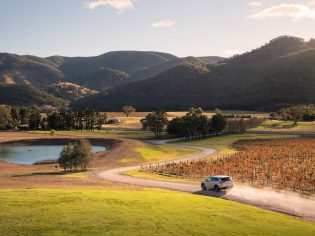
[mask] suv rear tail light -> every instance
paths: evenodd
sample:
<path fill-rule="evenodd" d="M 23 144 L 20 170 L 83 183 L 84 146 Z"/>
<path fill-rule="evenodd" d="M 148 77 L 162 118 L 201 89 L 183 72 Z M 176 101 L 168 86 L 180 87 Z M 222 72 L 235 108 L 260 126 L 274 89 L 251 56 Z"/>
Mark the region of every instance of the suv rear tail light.
<path fill-rule="evenodd" d="M 223 181 L 218 182 L 221 184 L 226 183 Z"/>

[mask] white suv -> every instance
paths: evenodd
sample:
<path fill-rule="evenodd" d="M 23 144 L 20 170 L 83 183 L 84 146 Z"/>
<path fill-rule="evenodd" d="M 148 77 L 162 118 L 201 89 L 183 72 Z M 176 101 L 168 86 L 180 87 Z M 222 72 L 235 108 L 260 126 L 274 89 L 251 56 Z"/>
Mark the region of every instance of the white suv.
<path fill-rule="evenodd" d="M 201 182 L 201 187 L 204 191 L 208 189 L 214 190 L 214 191 L 218 192 L 223 189 L 226 189 L 234 187 L 232 179 L 230 176 L 212 176 Z"/>

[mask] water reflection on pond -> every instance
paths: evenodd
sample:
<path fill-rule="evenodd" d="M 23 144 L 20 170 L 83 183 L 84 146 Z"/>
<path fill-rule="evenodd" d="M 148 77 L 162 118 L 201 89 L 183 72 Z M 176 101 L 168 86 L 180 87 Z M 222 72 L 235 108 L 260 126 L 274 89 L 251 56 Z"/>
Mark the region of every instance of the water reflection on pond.
<path fill-rule="evenodd" d="M 58 158 L 61 151 L 64 145 L 33 145 L 29 146 L 0 146 L 0 160 L 5 161 L 11 163 L 22 164 L 26 164 L 30 165 L 36 162 L 46 160 L 54 160 Z M 98 146 L 92 145 L 92 149 L 94 153 L 107 149 L 103 146 Z"/>

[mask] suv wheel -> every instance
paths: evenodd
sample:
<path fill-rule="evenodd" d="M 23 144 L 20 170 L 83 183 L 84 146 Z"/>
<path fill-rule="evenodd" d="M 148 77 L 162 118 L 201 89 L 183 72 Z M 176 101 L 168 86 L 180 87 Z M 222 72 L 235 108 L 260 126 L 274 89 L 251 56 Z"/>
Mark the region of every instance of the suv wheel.
<path fill-rule="evenodd" d="M 202 182 L 201 187 L 204 192 L 206 189 L 206 187 L 204 183 L 203 184 Z"/>
<path fill-rule="evenodd" d="M 221 191 L 220 190 L 220 189 L 216 184 L 214 187 L 214 191 L 217 192 Z"/>

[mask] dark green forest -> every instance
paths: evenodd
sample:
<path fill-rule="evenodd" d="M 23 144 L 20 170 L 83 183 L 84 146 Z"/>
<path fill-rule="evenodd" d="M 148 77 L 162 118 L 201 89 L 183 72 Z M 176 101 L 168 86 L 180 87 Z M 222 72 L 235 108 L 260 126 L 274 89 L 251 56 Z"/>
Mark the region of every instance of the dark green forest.
<path fill-rule="evenodd" d="M 83 110 L 90 108 L 100 111 L 119 111 L 123 105 L 129 104 L 137 108 L 137 111 L 164 110 L 185 110 L 191 107 L 202 107 L 208 111 L 218 107 L 222 109 L 269 111 L 275 111 L 282 107 L 315 103 L 315 40 L 306 41 L 295 37 L 283 36 L 272 40 L 261 47 L 246 53 L 226 59 L 218 57 L 194 57 L 180 58 L 170 54 L 157 52 L 124 51 L 112 52 L 93 57 L 68 57 L 56 56 L 45 58 L 4 53 L 0 53 L 0 103 L 21 106 L 35 105 L 39 106 L 48 105 L 60 108 L 68 107 Z"/>

